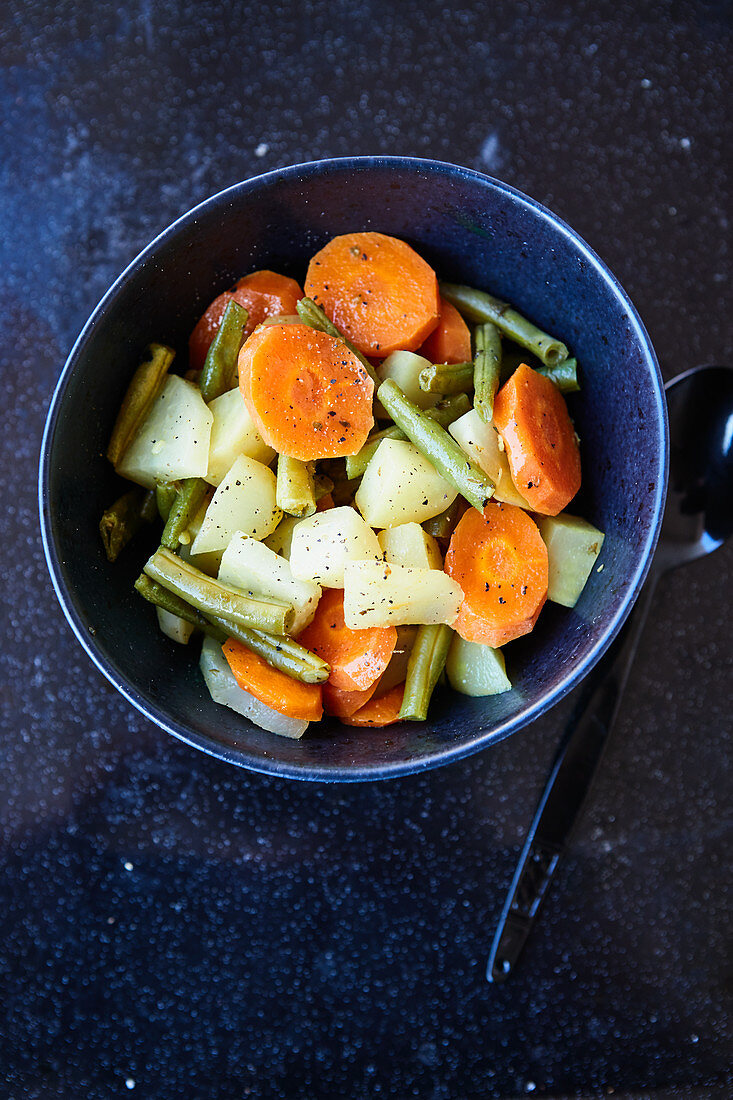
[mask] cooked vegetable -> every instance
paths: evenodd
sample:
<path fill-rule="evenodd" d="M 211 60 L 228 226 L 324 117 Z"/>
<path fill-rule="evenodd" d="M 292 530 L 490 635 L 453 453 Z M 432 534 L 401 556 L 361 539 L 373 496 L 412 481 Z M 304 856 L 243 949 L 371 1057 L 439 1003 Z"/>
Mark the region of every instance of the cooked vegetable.
<path fill-rule="evenodd" d="M 580 392 L 580 387 L 577 375 L 577 359 L 569 358 L 558 364 L 551 367 L 539 366 L 536 372 L 543 375 L 555 384 L 561 393 Z"/>
<path fill-rule="evenodd" d="M 316 512 L 316 504 L 314 474 L 307 464 L 282 454 L 278 456 L 276 496 L 277 505 L 283 512 L 296 517 L 308 516 Z"/>
<path fill-rule="evenodd" d="M 336 717 L 345 718 L 349 717 L 366 704 L 375 693 L 379 681 L 375 680 L 369 688 L 363 690 L 351 691 L 334 687 L 330 682 L 323 685 L 323 704 L 325 713 Z"/>
<path fill-rule="evenodd" d="M 129 385 L 115 422 L 107 451 L 107 457 L 116 469 L 149 413 L 166 380 L 167 373 L 174 358 L 175 352 L 165 345 L 151 343 L 148 348 Z"/>
<path fill-rule="evenodd" d="M 205 638 L 200 659 L 200 666 L 205 682 L 213 700 L 217 703 L 227 706 L 251 720 L 256 726 L 274 733 L 296 739 L 300 738 L 308 727 L 309 721 L 285 716 L 260 701 L 239 686 L 222 651 L 221 645 L 211 638 Z"/>
<path fill-rule="evenodd" d="M 394 351 L 379 366 L 377 371 L 380 381 L 392 379 L 407 397 L 422 410 L 435 406 L 439 399 L 438 394 L 442 392 L 452 393 L 457 391 L 451 390 L 428 392 L 428 388 L 422 385 L 422 377 L 424 372 L 433 370 L 430 361 L 415 353 L 404 351 Z"/>
<path fill-rule="evenodd" d="M 178 492 L 177 484 L 173 482 L 171 483 L 158 483 L 155 488 L 155 495 L 158 514 L 165 524 L 167 520 Z"/>
<path fill-rule="evenodd" d="M 465 393 L 474 388 L 474 366 L 472 361 L 462 361 L 454 363 L 438 363 L 430 364 L 421 370 L 418 381 L 420 389 L 429 393 L 450 394 Z M 420 407 L 425 407 L 419 402 L 415 402 Z"/>
<path fill-rule="evenodd" d="M 549 575 L 548 584 L 548 599 L 567 607 L 574 607 L 601 550 L 605 535 L 584 519 L 564 513 L 556 516 L 537 516 L 537 523 L 548 552 Z"/>
<path fill-rule="evenodd" d="M 296 680 L 270 665 L 257 654 L 237 640 L 230 637 L 222 648 L 224 655 L 238 685 L 268 707 L 288 717 L 309 721 L 319 720 L 323 712 L 320 684 L 311 684 Z"/>
<path fill-rule="evenodd" d="M 240 386 L 252 418 L 263 439 L 280 453 L 305 461 L 356 453 L 365 441 L 373 422 L 372 408 L 373 384 L 359 360 L 347 349 L 342 341 L 305 325 L 273 326 L 257 330 L 245 343 L 239 355 Z"/>
<path fill-rule="evenodd" d="M 442 556 L 436 539 L 416 523 L 410 522 L 380 531 L 378 538 L 385 562 L 426 569 L 442 569 Z"/>
<path fill-rule="evenodd" d="M 234 533 L 239 531 L 252 537 L 261 539 L 273 533 L 283 515 L 276 503 L 276 479 L 274 473 L 261 463 L 241 455 L 217 488 L 206 512 L 202 525 L 191 547 L 193 554 L 225 548 Z"/>
<path fill-rule="evenodd" d="M 366 355 L 383 359 L 395 350 L 415 351 L 437 326 L 439 318 L 439 300 L 436 276 L 431 267 L 404 241 L 376 232 L 359 232 L 334 237 L 310 260 L 305 285 L 306 294 L 322 307 L 329 318 Z"/>
<path fill-rule="evenodd" d="M 378 698 L 374 697 L 352 715 L 342 718 L 342 722 L 346 725 L 355 726 L 367 726 L 384 727 L 394 724 L 400 720 L 399 716 L 404 690 L 404 684 L 399 684 L 384 695 Z"/>
<path fill-rule="evenodd" d="M 461 517 L 469 506 L 462 496 L 457 496 L 453 502 L 445 511 L 425 522 L 424 527 L 425 532 L 436 539 L 448 540 Z"/>
<path fill-rule="evenodd" d="M 324 311 L 311 298 L 303 297 L 297 304 L 297 317 L 308 326 L 314 328 L 342 341 L 346 346 L 358 359 L 371 379 L 376 389 L 380 381 L 373 366 L 361 352 L 326 315 Z"/>
<path fill-rule="evenodd" d="M 121 476 L 149 488 L 154 488 L 157 482 L 170 482 L 177 479 L 204 476 L 207 470 L 210 435 L 213 418 L 195 385 L 173 375 L 167 378 L 115 467 Z"/>
<path fill-rule="evenodd" d="M 218 576 L 219 581 L 257 597 L 276 600 L 292 605 L 295 614 L 289 632 L 297 636 L 313 618 L 321 595 L 321 590 L 318 585 L 307 580 L 295 579 L 289 562 L 262 543 L 239 532 L 232 537 L 223 555 Z"/>
<path fill-rule="evenodd" d="M 266 465 L 270 464 L 277 453 L 263 441 L 252 420 L 239 389 L 235 387 L 210 402 L 209 408 L 214 417 L 211 431 L 207 472 L 204 479 L 212 485 L 218 486 L 237 458 L 242 454 Z"/>
<path fill-rule="evenodd" d="M 580 489 L 581 473 L 578 441 L 563 396 L 553 383 L 525 365 L 521 365 L 498 393 L 495 401 L 494 422 L 504 441 L 513 481 L 532 509 L 543 514 L 555 515 L 563 509 Z"/>
<path fill-rule="evenodd" d="M 452 636 L 452 629 L 443 623 L 436 625 L 425 625 L 420 627 L 409 659 L 403 699 L 399 713 L 400 720 L 422 721 L 426 719 L 431 696 L 445 665 Z"/>
<path fill-rule="evenodd" d="M 454 633 L 446 663 L 446 671 L 450 685 L 456 690 L 469 696 L 482 697 L 498 694 L 511 690 L 511 683 L 506 675 L 504 655 L 500 649 L 495 649 L 488 645 L 469 641 Z"/>
<path fill-rule="evenodd" d="M 344 613 L 346 625 L 353 629 L 375 626 L 417 624 L 452 623 L 458 613 L 463 595 L 460 586 L 441 570 L 413 568 L 384 562 L 357 561 L 348 563 L 345 571 L 344 588 Z"/>
<path fill-rule="evenodd" d="M 456 488 L 441 475 L 424 455 L 411 442 L 385 438 L 380 443 L 374 455 L 368 464 L 355 497 L 355 502 L 367 523 L 376 529 L 397 526 L 406 522 L 421 522 L 442 512 L 456 497 Z"/>
<path fill-rule="evenodd" d="M 248 320 L 243 333 L 244 339 L 261 323 L 267 319 L 279 315 L 294 314 L 297 301 L 302 297 L 302 290 L 296 281 L 271 271 L 264 270 L 254 272 L 239 280 L 234 289 L 218 296 L 209 306 L 192 332 L 189 342 L 189 362 L 192 369 L 200 370 L 203 366 L 207 352 L 218 330 L 228 303 L 233 300 L 248 313 Z"/>
<path fill-rule="evenodd" d="M 398 425 L 440 474 L 477 509 L 482 510 L 493 494 L 494 484 L 483 471 L 468 459 L 456 442 L 447 432 L 406 399 L 394 382 L 386 381 L 379 387 L 378 394 L 379 399 Z"/>
<path fill-rule="evenodd" d="M 547 366 L 554 365 L 568 358 L 568 349 L 564 344 L 541 330 L 507 304 L 484 292 L 467 287 L 447 283 L 441 285 L 441 294 L 460 310 L 462 314 L 470 320 L 478 323 L 491 322 L 506 336 L 534 354 Z"/>
<path fill-rule="evenodd" d="M 303 519 L 287 515 L 284 515 L 282 519 L 271 535 L 264 539 L 262 543 L 287 560 L 289 560 L 291 551 L 293 534 L 298 524 L 304 521 Z"/>
<path fill-rule="evenodd" d="M 248 320 L 248 313 L 233 298 L 227 304 L 217 332 L 208 349 L 202 370 L 199 385 L 204 400 L 210 402 L 232 388 L 237 383 L 237 358 Z"/>
<path fill-rule="evenodd" d="M 314 582 L 328 588 L 343 589 L 345 565 L 350 561 L 366 559 L 381 561 L 381 550 L 375 533 L 356 511 L 346 505 L 318 513 L 301 521 L 294 530 L 290 550 L 290 566 L 295 577 Z"/>
<path fill-rule="evenodd" d="M 159 626 L 161 632 L 173 641 L 179 644 L 188 644 L 194 631 L 194 625 L 182 618 L 165 610 L 160 607 L 156 607 L 156 613 Z"/>
<path fill-rule="evenodd" d="M 547 595 L 548 569 L 547 552 L 536 525 L 524 511 L 510 504 L 488 504 L 483 515 L 470 508 L 459 522 L 452 536 L 445 560 L 445 572 L 457 581 L 463 591 L 463 601 L 452 627 L 466 640 L 484 643 L 495 648 L 532 630 Z"/>
<path fill-rule="evenodd" d="M 475 334 L 474 383 L 474 407 L 483 421 L 488 424 L 492 423 L 494 399 L 499 386 L 502 350 L 500 334 L 496 326 L 488 322 L 477 326 Z"/>
<path fill-rule="evenodd" d="M 510 503 L 526 509 L 530 506 L 514 485 L 502 439 L 494 425 L 485 423 L 474 409 L 452 423 L 448 430 L 469 458 L 488 475 L 494 483 L 494 499 L 500 502 Z"/>
<path fill-rule="evenodd" d="M 274 668 L 301 682 L 321 684 L 327 681 L 331 667 L 317 655 L 304 647 L 297 641 L 289 637 L 245 627 L 226 620 L 218 616 L 209 614 L 205 616 L 212 626 L 223 631 L 222 643 L 228 638 L 234 638 L 256 654 Z"/>
<path fill-rule="evenodd" d="M 353 629 L 347 626 L 344 617 L 344 593 L 337 589 L 329 589 L 324 592 L 312 622 L 301 636 L 301 642 L 327 662 L 331 668 L 329 683 L 334 688 L 351 692 L 366 690 L 376 683 L 387 667 L 392 656 L 397 640 L 397 631 L 391 626 Z"/>
<path fill-rule="evenodd" d="M 186 532 L 207 496 L 208 486 L 202 478 L 185 479 L 181 484 L 169 512 L 161 538 L 161 545 L 173 551 L 177 550 L 182 537 Z"/>
<path fill-rule="evenodd" d="M 428 337 L 419 350 L 420 354 L 433 363 L 447 364 L 464 362 L 471 359 L 471 338 L 470 331 L 458 310 L 450 302 L 440 297 L 440 312 L 438 325 Z"/>
<path fill-rule="evenodd" d="M 380 444 L 383 439 L 391 439 L 404 440 L 406 437 L 400 428 L 393 426 L 371 434 L 363 446 L 356 455 L 346 457 L 346 471 L 349 478 L 354 479 L 363 475 L 369 463 L 375 454 Z"/>
<path fill-rule="evenodd" d="M 222 644 L 226 637 L 226 632 L 210 622 L 203 614 L 186 601 L 182 599 L 143 573 L 135 580 L 134 588 L 140 595 L 159 609 L 167 611 L 170 615 L 183 620 L 218 639 Z"/>
<path fill-rule="evenodd" d="M 294 617 L 293 606 L 282 602 L 253 598 L 238 590 L 209 577 L 167 549 L 161 548 L 153 554 L 144 567 L 144 572 L 152 579 L 202 612 L 213 614 L 244 626 L 280 634 L 286 633 L 291 627 Z"/>
<path fill-rule="evenodd" d="M 120 496 L 103 514 L 98 527 L 107 558 L 110 562 L 114 562 L 124 548 L 144 525 L 153 521 L 157 513 L 154 493 L 133 489 Z"/>

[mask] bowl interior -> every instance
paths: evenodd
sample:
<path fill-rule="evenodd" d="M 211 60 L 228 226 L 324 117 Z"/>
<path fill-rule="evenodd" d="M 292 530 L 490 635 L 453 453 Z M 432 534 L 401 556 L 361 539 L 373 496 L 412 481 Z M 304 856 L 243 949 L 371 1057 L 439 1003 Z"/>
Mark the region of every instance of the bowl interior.
<path fill-rule="evenodd" d="M 666 419 L 661 381 L 652 349 L 632 307 L 608 271 L 576 235 L 543 208 L 496 181 L 454 166 L 395 158 L 360 158 L 295 167 L 245 182 L 207 201 L 160 236 L 124 273 L 95 311 L 71 354 L 50 410 L 41 464 L 41 506 L 44 541 L 57 593 L 77 635 L 100 668 L 133 703 L 166 729 L 205 750 L 248 767 L 306 778 L 359 779 L 415 770 L 458 756 L 506 735 L 554 703 L 592 665 L 620 626 L 642 581 L 657 534 L 665 491 Z M 154 611 L 131 588 L 155 540 L 133 542 L 114 566 L 106 562 L 97 531 L 101 511 L 123 490 L 103 455 L 120 401 L 143 347 L 152 339 L 177 347 L 183 362 L 190 330 L 210 299 L 248 271 L 266 266 L 303 280 L 308 257 L 335 233 L 370 228 L 407 239 L 433 264 L 440 277 L 485 288 L 505 299 L 569 345 L 582 367 L 582 392 L 568 401 L 582 443 L 583 489 L 571 507 L 606 532 L 601 571 L 595 570 L 574 610 L 547 604 L 532 635 L 506 647 L 507 667 L 514 689 L 504 695 L 477 701 L 438 689 L 428 723 L 360 730 L 327 719 L 297 743 L 268 734 L 211 701 L 198 671 L 194 648 L 176 646 L 157 632 Z"/>

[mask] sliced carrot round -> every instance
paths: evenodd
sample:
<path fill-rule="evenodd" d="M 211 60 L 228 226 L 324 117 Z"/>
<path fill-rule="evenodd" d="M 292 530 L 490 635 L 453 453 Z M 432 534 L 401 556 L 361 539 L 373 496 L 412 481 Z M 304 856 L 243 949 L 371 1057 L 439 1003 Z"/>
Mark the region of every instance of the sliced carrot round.
<path fill-rule="evenodd" d="M 324 712 L 330 715 L 342 718 L 349 717 L 366 704 L 373 696 L 380 681 L 376 680 L 368 689 L 357 691 L 349 691 L 336 688 L 329 682 L 322 684 Z"/>
<path fill-rule="evenodd" d="M 298 638 L 299 643 L 322 657 L 332 667 L 328 682 L 335 688 L 346 691 L 363 691 L 375 684 L 386 668 L 392 656 L 397 640 L 397 630 L 393 627 L 376 627 L 360 630 L 352 630 L 344 624 L 343 591 L 338 589 L 324 589 L 320 598 L 314 619 Z"/>
<path fill-rule="evenodd" d="M 374 232 L 361 232 L 337 236 L 315 255 L 309 265 L 305 285 L 306 294 L 319 304 L 337 327 L 366 355 L 381 359 L 397 349 L 415 351 L 437 325 L 439 316 L 439 299 L 437 279 L 434 270 L 407 243 L 397 238 Z"/>
<path fill-rule="evenodd" d="M 495 648 L 531 631 L 546 600 L 548 585 L 548 554 L 536 524 L 522 509 L 508 504 L 489 503 L 482 514 L 475 508 L 469 509 L 460 520 L 452 535 L 444 564 L 445 572 L 461 585 L 464 595 L 457 619 L 450 625 L 466 640 L 486 644 Z"/>
<path fill-rule="evenodd" d="M 568 504 L 580 488 L 581 472 L 578 442 L 562 393 L 551 381 L 522 363 L 497 394 L 494 403 L 494 424 L 503 438 L 512 478 L 518 490 L 534 511 L 548 515 L 556 515 Z"/>
<path fill-rule="evenodd" d="M 243 333 L 245 339 L 265 318 L 296 313 L 296 303 L 303 297 L 303 291 L 295 280 L 268 270 L 260 270 L 241 278 L 231 291 L 227 291 L 215 298 L 204 313 L 195 327 L 189 340 L 189 362 L 191 369 L 201 370 L 210 345 L 219 328 L 228 302 L 233 299 L 248 311 L 249 317 Z"/>
<path fill-rule="evenodd" d="M 242 346 L 238 359 L 240 387 L 250 414 L 264 441 L 280 453 L 304 461 L 355 454 L 362 447 L 373 424 L 372 406 L 374 386 L 360 361 L 339 339 L 301 324 L 273 325 L 257 329 Z"/>
<path fill-rule="evenodd" d="M 353 714 L 342 718 L 344 724 L 354 726 L 369 726 L 382 727 L 394 724 L 399 721 L 399 713 L 403 700 L 405 684 L 401 683 L 379 698 L 373 698 Z"/>
<path fill-rule="evenodd" d="M 266 705 L 281 714 L 303 720 L 318 721 L 323 713 L 321 685 L 303 683 L 274 668 L 238 640 L 229 638 L 222 648 L 225 656 L 238 685 Z"/>
<path fill-rule="evenodd" d="M 439 323 L 419 349 L 419 354 L 433 363 L 461 363 L 470 361 L 472 357 L 470 330 L 458 310 L 450 303 L 440 297 L 440 310 Z"/>

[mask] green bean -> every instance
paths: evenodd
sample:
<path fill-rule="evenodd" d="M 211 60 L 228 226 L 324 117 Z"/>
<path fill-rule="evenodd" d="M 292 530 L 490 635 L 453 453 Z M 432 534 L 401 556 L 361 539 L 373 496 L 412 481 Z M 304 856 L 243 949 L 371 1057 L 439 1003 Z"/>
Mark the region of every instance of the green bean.
<path fill-rule="evenodd" d="M 154 493 L 140 489 L 132 489 L 121 496 L 109 507 L 104 512 L 99 524 L 99 530 L 107 558 L 111 562 L 116 561 L 120 553 L 146 522 L 151 522 L 149 503 L 151 495 L 154 502 Z"/>
<path fill-rule="evenodd" d="M 158 483 L 155 490 L 157 507 L 159 515 L 163 522 L 167 522 L 172 507 L 177 495 L 178 491 L 175 483 Z"/>
<path fill-rule="evenodd" d="M 459 495 L 448 508 L 438 515 L 424 522 L 423 526 L 426 533 L 440 539 L 450 538 L 455 527 L 466 509 L 466 501 Z"/>
<path fill-rule="evenodd" d="M 146 354 L 135 372 L 129 385 L 117 416 L 107 450 L 107 458 L 116 468 L 123 457 L 138 429 L 145 418 L 162 387 L 175 354 L 172 348 L 152 342 L 146 350 Z"/>
<path fill-rule="evenodd" d="M 418 379 L 421 390 L 432 393 L 451 394 L 464 393 L 473 388 L 474 380 L 474 368 L 473 363 L 460 363 L 454 364 L 438 363 L 422 369 L 419 374 Z"/>
<path fill-rule="evenodd" d="M 280 454 L 277 463 L 276 504 L 282 511 L 292 516 L 300 518 L 312 515 L 316 510 L 315 484 L 313 472 L 305 462 Z"/>
<path fill-rule="evenodd" d="M 209 489 L 208 484 L 201 478 L 191 478 L 183 481 L 169 512 L 161 538 L 161 545 L 173 551 L 177 550 L 186 530 L 198 512 L 204 500 Z"/>
<path fill-rule="evenodd" d="M 346 471 L 349 481 L 362 476 L 369 462 L 375 453 L 383 439 L 396 439 L 403 440 L 407 437 L 400 428 L 393 426 L 371 434 L 357 454 L 346 457 Z"/>
<path fill-rule="evenodd" d="M 453 633 L 450 627 L 445 624 L 420 625 L 410 655 L 407 671 L 403 700 L 398 716 L 401 720 L 422 721 L 426 719 L 431 696 L 445 665 Z"/>
<path fill-rule="evenodd" d="M 307 683 L 323 683 L 328 679 L 331 669 L 330 665 L 317 655 L 308 650 L 293 639 L 263 631 L 242 627 L 213 614 L 207 614 L 207 618 L 215 625 L 256 653 L 271 666 L 283 672 L 292 678 Z"/>
<path fill-rule="evenodd" d="M 555 366 L 551 367 L 542 367 L 538 368 L 538 373 L 542 374 L 553 382 L 562 393 L 579 392 L 581 387 L 580 387 L 577 375 L 577 360 L 574 358 L 570 358 Z"/>
<path fill-rule="evenodd" d="M 494 399 L 499 385 L 502 353 L 501 337 L 496 326 L 489 322 L 477 326 L 475 333 L 474 392 L 474 406 L 480 417 L 487 424 L 492 423 Z"/>
<path fill-rule="evenodd" d="M 203 398 L 207 403 L 235 386 L 237 379 L 237 360 L 243 332 L 248 320 L 248 311 L 231 298 L 223 315 L 219 329 L 208 350 L 202 371 L 199 385 Z"/>
<path fill-rule="evenodd" d="M 192 624 L 210 635 L 223 644 L 228 636 L 226 630 L 215 624 L 184 600 L 178 597 L 143 573 L 139 576 L 134 585 L 137 592 L 152 604 Z M 226 619 L 220 621 L 226 624 Z"/>
<path fill-rule="evenodd" d="M 154 580 L 204 613 L 210 613 L 243 626 L 283 634 L 292 626 L 294 615 L 293 606 L 278 601 L 261 599 L 213 579 L 165 548 L 161 548 L 153 554 L 144 567 L 144 572 Z"/>
<path fill-rule="evenodd" d="M 325 313 L 312 299 L 305 297 L 297 303 L 296 308 L 302 323 L 326 333 L 331 336 L 342 340 L 351 352 L 357 357 L 376 387 L 381 383 L 369 361 L 353 344 L 330 320 Z"/>
<path fill-rule="evenodd" d="M 440 285 L 440 294 L 457 308 L 470 320 L 477 322 L 492 322 L 505 335 L 538 356 L 546 366 L 552 366 L 568 358 L 568 350 L 565 345 L 540 329 L 517 312 L 508 304 L 486 293 L 469 287 L 446 283 Z"/>
<path fill-rule="evenodd" d="M 378 398 L 395 422 L 442 476 L 454 486 L 473 506 L 482 511 L 493 495 L 494 484 L 482 470 L 468 458 L 455 440 L 438 424 L 426 415 L 406 397 L 393 380 L 388 379 L 379 387 Z"/>

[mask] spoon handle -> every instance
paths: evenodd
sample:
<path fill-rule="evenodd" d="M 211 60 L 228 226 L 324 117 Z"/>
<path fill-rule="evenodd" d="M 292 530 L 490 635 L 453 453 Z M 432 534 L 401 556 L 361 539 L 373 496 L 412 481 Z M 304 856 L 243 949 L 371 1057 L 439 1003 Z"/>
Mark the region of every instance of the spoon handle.
<path fill-rule="evenodd" d="M 499 921 L 487 964 L 487 980 L 500 984 L 512 973 L 537 918 L 538 913 L 584 803 L 614 723 L 650 606 L 655 584 L 653 575 L 647 583 L 638 602 L 614 642 L 593 671 L 566 728 L 558 753 L 531 823 Z"/>

